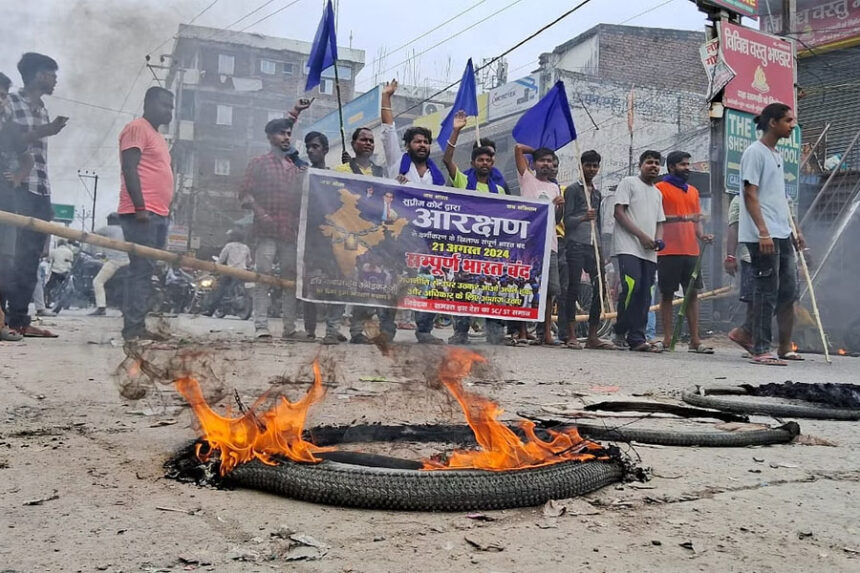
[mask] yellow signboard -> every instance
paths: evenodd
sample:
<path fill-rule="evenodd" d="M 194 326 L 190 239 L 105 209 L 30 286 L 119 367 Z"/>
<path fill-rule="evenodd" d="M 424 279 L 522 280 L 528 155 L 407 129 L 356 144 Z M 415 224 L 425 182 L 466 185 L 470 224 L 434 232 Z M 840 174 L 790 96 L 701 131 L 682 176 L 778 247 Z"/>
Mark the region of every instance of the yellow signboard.
<path fill-rule="evenodd" d="M 416 127 L 424 127 L 429 129 L 434 137 L 438 134 L 441 123 L 452 108 L 448 108 L 423 116 L 418 117 L 414 120 L 412 125 Z M 485 124 L 487 120 L 488 98 L 488 93 L 482 93 L 477 96 L 477 100 L 479 113 L 477 120 L 479 124 Z M 466 128 L 475 127 L 476 117 L 468 117 Z"/>

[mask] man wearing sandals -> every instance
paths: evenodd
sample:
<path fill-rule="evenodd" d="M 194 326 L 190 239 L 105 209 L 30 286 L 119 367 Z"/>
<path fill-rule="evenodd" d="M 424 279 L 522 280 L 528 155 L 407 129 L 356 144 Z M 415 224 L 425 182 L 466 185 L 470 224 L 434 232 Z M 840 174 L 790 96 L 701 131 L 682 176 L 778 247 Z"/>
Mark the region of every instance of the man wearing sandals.
<path fill-rule="evenodd" d="M 662 345 L 653 345 L 647 342 L 645 334 L 653 284 L 657 267 L 657 251 L 663 248 L 663 222 L 665 218 L 662 205 L 662 195 L 654 184 L 659 176 L 662 158 L 659 152 L 647 149 L 639 158 L 640 175 L 623 178 L 616 191 L 614 215 L 616 222 L 614 237 L 614 251 L 620 266 L 621 286 L 618 304 L 618 316 L 615 328 L 616 336 L 625 336 L 631 350 L 643 352 L 662 352 Z"/>
<path fill-rule="evenodd" d="M 672 338 L 673 310 L 672 302 L 679 285 L 685 292 L 692 288 L 691 298 L 686 312 L 691 338 L 688 351 L 705 354 L 713 354 L 714 350 L 701 342 L 698 329 L 699 307 L 697 291 L 704 287 L 700 273 L 694 284 L 690 284 L 700 253 L 699 242 L 712 243 L 713 235 L 704 233 L 698 189 L 689 183 L 691 154 L 681 151 L 672 151 L 667 155 L 666 164 L 668 173 L 656 186 L 663 197 L 663 208 L 666 219 L 664 226 L 665 249 L 661 250 L 658 257 L 658 285 L 661 296 L 660 311 L 664 335 L 664 347 L 669 347 Z"/>
<path fill-rule="evenodd" d="M 780 139 L 790 137 L 797 121 L 790 106 L 780 103 L 772 103 L 765 107 L 755 121 L 763 136 L 744 151 L 741 161 L 741 191 L 743 199 L 740 204 L 739 229 L 739 241 L 745 244 L 750 253 L 753 276 L 752 325 L 751 354 L 753 363 L 784 366 L 787 360 L 803 360 L 790 348 L 794 317 L 793 307 L 797 297 L 796 265 L 794 248 L 802 250 L 806 242 L 799 231 L 792 244 L 791 216 L 785 190 L 783 159 L 776 147 Z M 775 313 L 779 328 L 778 357 L 771 354 L 772 320 Z"/>
<path fill-rule="evenodd" d="M 581 275 L 583 271 L 589 275 L 592 291 L 592 297 L 589 311 L 587 348 L 613 350 L 617 347 L 610 342 L 600 339 L 598 335 L 601 307 L 601 296 L 605 298 L 606 282 L 599 280 L 598 268 L 603 268 L 603 260 L 597 261 L 593 240 L 599 237 L 599 233 L 593 237 L 591 221 L 600 221 L 601 194 L 592 181 L 600 170 L 601 156 L 596 150 L 590 150 L 583 153 L 580 159 L 586 190 L 580 181 L 573 183 L 564 191 L 565 205 L 564 217 L 565 235 L 565 252 L 569 271 L 567 292 L 568 322 L 567 326 L 568 334 L 567 346 L 576 349 L 582 348 L 575 335 L 576 328 L 575 313 L 581 287 Z"/>

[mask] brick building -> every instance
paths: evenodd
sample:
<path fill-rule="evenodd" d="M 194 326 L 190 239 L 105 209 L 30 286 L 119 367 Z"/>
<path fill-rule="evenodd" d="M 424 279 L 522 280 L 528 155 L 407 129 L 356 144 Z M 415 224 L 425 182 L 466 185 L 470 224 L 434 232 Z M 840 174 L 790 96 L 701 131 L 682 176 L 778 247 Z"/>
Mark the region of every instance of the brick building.
<path fill-rule="evenodd" d="M 205 256 L 217 251 L 225 243 L 225 232 L 246 214 L 238 206 L 237 191 L 248 159 L 269 149 L 263 127 L 271 119 L 284 116 L 298 98 L 307 96 L 316 98 L 311 108 L 302 114 L 294 132 L 294 141 L 300 141 L 304 128 L 337 108 L 332 70 L 326 70 L 319 88 L 305 95 L 306 65 L 312 44 L 296 40 L 189 25 L 180 25 L 171 59 L 171 68 L 167 84 L 176 93 L 177 111 L 175 123 L 170 127 L 175 137 L 173 152 L 178 191 L 174 207 L 174 222 L 190 227 L 192 248 Z M 354 96 L 355 75 L 364 67 L 364 51 L 339 47 L 338 70 L 343 101 L 350 101 Z"/>

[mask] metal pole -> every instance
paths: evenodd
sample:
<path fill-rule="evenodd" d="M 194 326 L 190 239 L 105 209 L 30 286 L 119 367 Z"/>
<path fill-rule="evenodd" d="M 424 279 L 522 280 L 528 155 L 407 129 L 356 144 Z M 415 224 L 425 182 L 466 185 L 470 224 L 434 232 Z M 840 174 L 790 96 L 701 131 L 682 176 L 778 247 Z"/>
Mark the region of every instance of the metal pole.
<path fill-rule="evenodd" d="M 96 212 L 97 192 L 99 175 L 95 174 L 93 178 L 94 178 L 93 202 L 92 211 L 92 222 L 91 231 L 95 231 Z"/>
<path fill-rule="evenodd" d="M 807 209 L 803 217 L 800 221 L 798 226 L 803 228 L 805 223 L 820 201 L 824 193 L 846 160 L 860 136 L 860 131 L 859 129 L 840 159 L 839 163 L 832 171 L 830 175 L 812 202 Z"/>
<path fill-rule="evenodd" d="M 338 68 L 337 61 L 334 61 L 334 68 L 335 84 L 338 108 L 339 122 L 340 133 L 342 144 L 342 151 L 346 150 L 344 126 L 342 105 L 341 98 L 341 93 L 339 81 Z"/>
<path fill-rule="evenodd" d="M 801 164 L 799 168 L 800 173 L 813 155 L 815 151 L 830 128 L 832 124 L 831 122 L 828 122 L 816 141 L 810 149 L 810 153 L 805 157 Z"/>

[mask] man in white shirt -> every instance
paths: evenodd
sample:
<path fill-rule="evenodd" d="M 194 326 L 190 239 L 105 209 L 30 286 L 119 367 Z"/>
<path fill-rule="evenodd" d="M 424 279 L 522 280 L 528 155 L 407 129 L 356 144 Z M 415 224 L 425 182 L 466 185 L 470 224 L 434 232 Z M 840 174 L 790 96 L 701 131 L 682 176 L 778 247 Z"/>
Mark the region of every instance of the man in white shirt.
<path fill-rule="evenodd" d="M 391 104 L 391 98 L 399 85 L 395 79 L 384 86 L 381 101 L 382 141 L 385 154 L 388 176 L 402 183 L 421 183 L 427 185 L 446 185 L 444 174 L 429 157 L 433 134 L 426 128 L 420 127 L 411 127 L 406 130 L 403 139 L 406 149 L 405 154 L 401 150 L 397 135 Z M 432 344 L 443 344 L 442 340 L 431 334 L 435 319 L 436 313 L 416 312 L 416 338 L 419 343 Z"/>
<path fill-rule="evenodd" d="M 752 144 L 744 151 L 741 161 L 741 195 L 738 238 L 749 250 L 753 274 L 752 329 L 752 362 L 758 364 L 785 366 L 787 360 L 803 360 L 791 347 L 795 302 L 797 298 L 796 266 L 794 248 L 802 250 L 805 244 L 803 236 L 798 233 L 792 245 L 792 228 L 788 201 L 785 193 L 784 162 L 776 147 L 780 139 L 790 137 L 796 125 L 796 118 L 790 107 L 781 103 L 772 103 L 764 108 L 761 114 L 755 118 L 757 126 L 763 133 L 760 139 Z M 779 335 L 777 357 L 771 353 L 772 332 L 771 325 L 774 314 L 778 317 Z"/>
<path fill-rule="evenodd" d="M 245 270 L 249 269 L 252 265 L 250 248 L 244 243 L 244 236 L 242 232 L 236 230 L 232 230 L 227 233 L 230 241 L 223 247 L 218 259 L 218 263 L 234 268 Z M 202 314 L 207 316 L 211 316 L 226 293 L 233 287 L 236 282 L 240 280 L 229 276 L 221 276 L 218 280 L 216 289 L 212 294 L 206 309 Z"/>
<path fill-rule="evenodd" d="M 50 306 L 58 288 L 62 285 L 71 269 L 74 259 L 74 252 L 65 239 L 60 239 L 55 248 L 51 250 L 49 257 L 50 263 L 50 276 L 44 288 L 47 300 L 47 305 Z"/>
<path fill-rule="evenodd" d="M 117 270 L 129 264 L 129 259 L 127 253 L 106 248 L 104 252 L 105 259 L 103 265 L 93 280 L 93 287 L 96 303 L 96 309 L 89 315 L 94 316 L 104 316 L 106 312 L 106 299 L 105 284 L 113 277 Z M 118 213 L 113 212 L 107 218 L 107 226 L 99 229 L 95 233 L 119 241 L 125 241 Z"/>
<path fill-rule="evenodd" d="M 613 239 L 613 251 L 618 259 L 621 284 L 618 305 L 618 316 L 615 328 L 616 338 L 625 337 L 630 350 L 644 352 L 662 352 L 662 346 L 648 343 L 645 334 L 653 284 L 657 267 L 657 251 L 663 248 L 662 229 L 665 218 L 662 206 L 662 194 L 654 184 L 659 178 L 662 157 L 658 151 L 646 150 L 639 158 L 640 175 L 625 177 L 616 188 L 614 216 L 616 222 Z"/>

